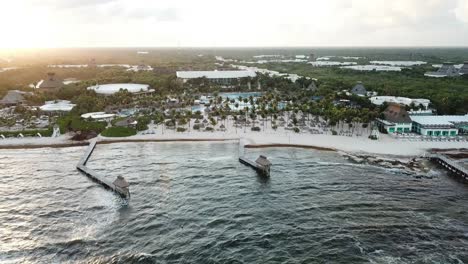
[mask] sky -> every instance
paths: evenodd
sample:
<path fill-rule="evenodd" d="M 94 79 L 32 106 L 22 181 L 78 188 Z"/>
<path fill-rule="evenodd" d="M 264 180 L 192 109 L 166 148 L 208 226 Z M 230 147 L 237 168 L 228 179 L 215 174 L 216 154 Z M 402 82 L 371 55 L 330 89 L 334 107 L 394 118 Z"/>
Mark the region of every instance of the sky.
<path fill-rule="evenodd" d="M 12 1 L 0 0 L 0 48 L 86 47 L 277 47 L 322 46 L 468 46 L 468 0 L 290 0 L 286 1 L 258 0 L 237 0 L 233 1 L 211 0 L 28 0 L 16 0 Z"/>

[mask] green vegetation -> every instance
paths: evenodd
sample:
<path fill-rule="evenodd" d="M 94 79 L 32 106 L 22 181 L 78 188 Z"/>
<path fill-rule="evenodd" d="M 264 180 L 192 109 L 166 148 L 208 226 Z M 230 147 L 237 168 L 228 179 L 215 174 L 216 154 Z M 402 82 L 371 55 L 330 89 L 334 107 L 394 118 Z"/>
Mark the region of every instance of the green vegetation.
<path fill-rule="evenodd" d="M 188 129 L 181 127 L 177 127 L 176 131 L 179 132 L 184 132 Z"/>
<path fill-rule="evenodd" d="M 342 90 L 350 90 L 358 81 L 362 81 L 368 91 L 376 91 L 380 95 L 400 96 L 414 98 L 424 98 L 432 101 L 433 107 L 437 109 L 439 114 L 466 114 L 468 111 L 468 76 L 449 78 L 431 78 L 423 76 L 425 72 L 435 70 L 430 66 L 421 66 L 410 69 L 405 69 L 401 72 L 379 72 L 373 71 L 367 72 L 363 72 L 346 69 L 334 68 L 326 68 L 312 67 L 307 64 L 287 64 L 273 63 L 271 64 L 261 64 L 256 66 L 278 71 L 298 74 L 300 75 L 318 79 L 317 85 L 319 90 L 314 95 L 326 96 Z M 297 90 L 299 87 L 274 79 L 262 84 L 262 86 L 271 87 L 277 87 L 282 90 L 293 89 Z"/>
<path fill-rule="evenodd" d="M 33 130 L 13 131 L 0 131 L 0 135 L 4 135 L 6 137 L 16 137 L 20 134 L 21 134 L 25 137 L 36 137 L 39 132 L 43 137 L 50 137 L 53 133 L 52 127 L 48 129 L 37 129 Z"/>
<path fill-rule="evenodd" d="M 107 137 L 126 137 L 136 135 L 137 131 L 135 129 L 126 127 L 109 127 L 102 132 L 101 135 Z"/>
<path fill-rule="evenodd" d="M 61 133 L 64 133 L 69 131 L 78 132 L 76 131 L 87 132 L 95 132 L 99 134 L 101 132 L 106 128 L 106 122 L 95 122 L 84 120 L 77 116 L 74 116 L 71 115 L 67 116 L 61 117 L 57 120 L 57 124 L 59 125 Z"/>
<path fill-rule="evenodd" d="M 146 116 L 141 116 L 137 118 L 137 121 L 136 130 L 141 131 L 147 130 L 148 128 L 148 124 L 150 123 L 151 119 L 150 117 Z"/>
<path fill-rule="evenodd" d="M 80 119 L 80 114 L 97 111 L 116 112 L 123 110 L 137 110 L 134 116 L 138 122 L 136 130 L 146 130 L 151 121 L 171 129 L 192 129 L 191 117 L 201 121 L 205 118 L 200 111 L 193 113 L 188 109 L 202 94 L 211 93 L 210 105 L 214 109 L 209 113 L 206 131 L 211 131 L 220 123 L 224 125 L 232 118 L 247 127 L 246 121 L 239 121 L 247 117 L 257 129 L 265 129 L 265 120 L 287 119 L 280 122 L 291 128 L 299 125 L 303 116 L 309 121 L 313 117 L 337 130 L 345 128 L 351 129 L 368 128 L 368 124 L 381 113 L 385 106 L 379 107 L 371 104 L 368 98 L 345 95 L 341 90 L 349 90 L 359 81 L 363 82 L 368 91 L 375 91 L 382 95 L 400 96 L 430 99 L 439 114 L 468 114 L 468 76 L 452 78 L 424 78 L 424 72 L 436 70 L 429 64 L 450 61 L 458 64 L 468 59 L 468 48 L 402 48 L 395 49 L 389 48 L 375 49 L 357 48 L 318 49 L 299 48 L 295 49 L 223 49 L 152 50 L 145 58 L 145 63 L 155 67 L 155 72 L 133 72 L 119 67 L 53 68 L 58 78 L 76 78 L 84 81 L 74 84 L 70 84 L 54 92 L 37 93 L 27 97 L 29 105 L 40 105 L 46 100 L 62 99 L 71 101 L 77 105 L 69 115 L 57 119 L 62 132 L 75 131 L 100 133 L 106 128 L 106 123 Z M 399 72 L 362 72 L 337 68 L 317 68 L 305 63 L 273 63 L 248 65 L 280 72 L 294 73 L 303 76 L 318 79 L 316 92 L 306 89 L 312 81 L 305 78 L 292 82 L 287 78 L 260 74 L 253 78 L 242 78 L 236 81 L 233 87 L 223 88 L 218 84 L 211 83 L 205 78 L 194 79 L 184 83 L 176 80 L 175 70 L 191 67 L 195 70 L 212 70 L 216 68 L 214 55 L 241 60 L 251 61 L 253 55 L 266 54 L 281 54 L 287 56 L 312 53 L 318 56 L 330 55 L 363 57 L 355 61 L 365 65 L 371 60 L 418 60 L 427 61 L 428 65 L 412 67 Z M 25 68 L 0 73 L 0 97 L 10 89 L 32 90 L 27 86 L 44 78 L 51 69 L 46 66 L 55 63 L 86 64 L 94 57 L 99 64 L 112 63 L 140 64 L 141 60 L 134 50 L 91 49 L 77 49 L 72 51 L 52 50 L 39 57 L 27 52 L 15 61 L 16 65 L 10 65 L 0 62 L 0 67 L 17 66 Z M 86 88 L 97 83 L 129 83 L 147 83 L 157 92 L 147 96 L 135 96 L 124 90 L 109 96 L 100 96 Z M 253 91 L 260 83 L 262 95 L 258 98 L 243 98 L 241 102 L 251 104 L 247 109 L 239 111 L 229 108 L 233 104 L 239 107 L 239 102 L 219 96 L 220 91 L 249 91 L 249 81 Z M 0 123 L 10 128 L 17 120 L 24 119 L 26 126 L 33 127 L 31 120 L 42 113 L 36 110 L 18 106 L 11 118 L 0 119 Z M 194 124 L 193 129 L 200 130 L 200 124 Z M 279 128 L 275 121 L 271 128 Z M 342 105 L 341 101 L 350 101 Z M 340 61 L 344 58 L 333 58 Z M 177 99 L 170 102 L 169 98 Z"/>

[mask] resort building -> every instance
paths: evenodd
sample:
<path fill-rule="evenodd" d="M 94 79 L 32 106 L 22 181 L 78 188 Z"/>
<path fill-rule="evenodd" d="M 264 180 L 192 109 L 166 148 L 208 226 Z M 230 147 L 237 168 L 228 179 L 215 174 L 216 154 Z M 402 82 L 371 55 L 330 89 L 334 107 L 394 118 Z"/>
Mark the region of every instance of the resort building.
<path fill-rule="evenodd" d="M 365 96 L 367 95 L 367 91 L 362 82 L 359 81 L 356 85 L 356 86 L 353 87 L 351 91 L 352 94 L 360 96 Z"/>
<path fill-rule="evenodd" d="M 412 123 L 412 128 L 413 132 L 426 136 L 454 136 L 468 132 L 468 113 L 467 115 L 449 116 L 411 116 Z"/>
<path fill-rule="evenodd" d="M 463 66 L 460 68 L 459 73 L 461 75 L 463 75 L 468 74 L 468 61 L 466 62 L 464 62 Z"/>
<path fill-rule="evenodd" d="M 50 91 L 57 90 L 63 87 L 64 83 L 63 84 L 63 80 L 57 78 L 53 72 L 49 72 L 48 74 L 47 72 L 47 78 L 43 80 L 39 81 L 35 88 L 42 92 L 43 91 Z"/>
<path fill-rule="evenodd" d="M 307 86 L 307 90 L 314 92 L 315 92 L 319 89 L 318 88 L 316 84 L 315 81 L 312 81 L 308 87 Z"/>
<path fill-rule="evenodd" d="M 26 92 L 17 90 L 9 90 L 2 100 L 0 100 L 0 105 L 5 107 L 14 106 L 24 103 L 26 101 L 24 97 L 24 95 L 31 94 L 30 92 Z"/>
<path fill-rule="evenodd" d="M 451 63 L 443 63 L 442 67 L 437 71 L 435 72 L 428 72 L 424 75 L 427 77 L 443 78 L 444 77 L 452 77 L 459 76 L 459 70 Z"/>
<path fill-rule="evenodd" d="M 432 110 L 428 109 L 430 110 L 412 110 L 408 111 L 408 112 L 411 117 L 414 116 L 432 116 L 434 114 Z"/>
<path fill-rule="evenodd" d="M 399 104 L 391 103 L 383 113 L 383 119 L 376 119 L 377 125 L 381 131 L 385 131 L 390 134 L 397 133 L 407 133 L 411 132 L 412 126 L 412 121 L 407 111 L 406 110 L 404 105 Z"/>
<path fill-rule="evenodd" d="M 94 90 L 97 94 L 104 95 L 111 95 L 116 93 L 122 90 L 126 90 L 131 93 L 137 95 L 142 95 L 152 93 L 155 91 L 152 89 L 150 89 L 150 86 L 146 84 L 121 83 L 116 83 L 118 84 L 108 84 L 91 86 L 86 89 L 90 90 Z"/>
<path fill-rule="evenodd" d="M 109 121 L 113 119 L 116 115 L 114 114 L 108 114 L 105 112 L 92 112 L 90 113 L 83 114 L 82 113 L 81 118 L 86 119 L 91 119 L 97 121 Z"/>
<path fill-rule="evenodd" d="M 413 99 L 404 97 L 386 96 L 375 96 L 370 98 L 371 103 L 375 104 L 376 105 L 381 105 L 384 103 L 391 103 L 402 104 L 408 106 L 413 105 L 418 106 L 422 105 L 427 110 L 431 101 L 427 99 Z"/>
<path fill-rule="evenodd" d="M 39 107 L 40 110 L 44 112 L 54 113 L 69 112 L 77 105 L 71 103 L 70 101 L 64 100 L 58 100 L 56 101 L 46 101 L 44 105 Z"/>
<path fill-rule="evenodd" d="M 251 77 L 251 78 L 256 77 L 256 73 L 254 71 L 246 70 L 233 70 L 229 71 L 177 71 L 176 76 L 184 82 L 186 82 L 191 79 L 202 78 L 206 78 L 212 82 L 220 84 L 231 84 L 233 80 L 238 80 L 236 79 Z"/>

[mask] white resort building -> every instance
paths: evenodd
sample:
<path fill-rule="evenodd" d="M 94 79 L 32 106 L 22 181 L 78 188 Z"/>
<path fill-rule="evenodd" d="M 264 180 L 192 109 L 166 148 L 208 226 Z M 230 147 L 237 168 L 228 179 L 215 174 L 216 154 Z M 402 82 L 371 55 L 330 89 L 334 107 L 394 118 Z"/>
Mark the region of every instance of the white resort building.
<path fill-rule="evenodd" d="M 56 100 L 54 101 L 46 101 L 44 105 L 39 107 L 40 110 L 44 112 L 53 113 L 57 113 L 70 112 L 76 105 L 67 100 Z"/>
<path fill-rule="evenodd" d="M 429 72 L 425 73 L 425 76 L 428 77 L 442 78 L 445 77 L 454 77 L 466 74 L 468 74 L 468 62 L 465 62 L 460 69 L 457 69 L 454 64 L 450 63 L 443 63 L 441 67 L 435 72 Z"/>
<path fill-rule="evenodd" d="M 417 114 L 415 115 L 411 115 L 406 111 L 405 106 L 401 104 L 391 103 L 383 113 L 383 118 L 376 119 L 376 122 L 381 132 L 386 132 L 390 134 L 399 133 L 408 133 L 413 132 L 425 136 L 456 136 L 460 134 L 468 134 L 468 115 L 445 115 L 441 116 Z"/>
<path fill-rule="evenodd" d="M 246 70 L 232 70 L 230 71 L 177 71 L 176 74 L 177 77 L 185 82 L 191 79 L 202 78 L 206 78 L 211 81 L 215 83 L 224 84 L 230 84 L 234 80 L 238 80 L 236 79 L 251 77 L 251 78 L 256 77 L 256 73 L 254 71 Z"/>
<path fill-rule="evenodd" d="M 122 83 L 119 83 L 115 84 L 107 84 L 91 86 L 86 89 L 90 90 L 94 90 L 97 94 L 104 95 L 111 95 L 116 93 L 120 91 L 121 90 L 126 90 L 131 93 L 134 94 L 145 94 L 154 92 L 154 90 L 149 88 L 151 87 L 150 86 L 146 84 L 123 83 Z"/>
<path fill-rule="evenodd" d="M 460 133 L 466 133 L 468 130 L 468 115 L 461 115 L 451 116 L 447 115 L 441 116 L 410 116 L 413 123 L 412 130 L 417 133 L 426 136 L 455 136 Z"/>
<path fill-rule="evenodd" d="M 405 97 L 385 96 L 375 96 L 370 98 L 371 103 L 375 104 L 376 105 L 381 105 L 384 103 L 394 103 L 401 104 L 409 106 L 413 104 L 416 106 L 422 105 L 426 110 L 431 102 L 431 101 L 427 99 L 413 99 Z"/>

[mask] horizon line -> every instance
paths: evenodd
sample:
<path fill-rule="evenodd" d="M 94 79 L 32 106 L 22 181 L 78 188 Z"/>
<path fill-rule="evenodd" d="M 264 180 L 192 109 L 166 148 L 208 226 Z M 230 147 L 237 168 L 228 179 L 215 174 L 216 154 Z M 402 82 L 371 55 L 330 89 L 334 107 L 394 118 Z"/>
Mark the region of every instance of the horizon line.
<path fill-rule="evenodd" d="M 378 46 L 357 46 L 350 45 L 336 46 L 332 45 L 330 46 L 74 46 L 52 47 L 19 47 L 15 48 L 11 47 L 0 47 L 0 50 L 19 50 L 62 49 L 288 49 L 321 48 L 354 48 L 358 49 L 363 48 L 376 48 L 380 49 L 391 48 L 468 48 L 468 44 L 467 46 L 445 45 L 447 46 L 439 45 L 422 45 L 420 46 L 412 45 Z"/>

